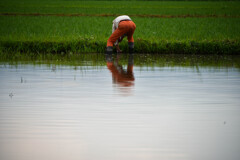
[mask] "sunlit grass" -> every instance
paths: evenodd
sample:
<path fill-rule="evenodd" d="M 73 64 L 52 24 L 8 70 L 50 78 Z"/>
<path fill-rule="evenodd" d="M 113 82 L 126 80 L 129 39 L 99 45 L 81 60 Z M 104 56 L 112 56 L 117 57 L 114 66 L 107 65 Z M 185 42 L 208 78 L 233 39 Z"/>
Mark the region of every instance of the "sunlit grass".
<path fill-rule="evenodd" d="M 13 52 L 17 51 L 24 52 L 51 52 L 55 53 L 84 52 L 104 52 L 107 40 L 111 34 L 112 21 L 116 16 L 103 17 L 95 16 L 66 17 L 56 16 L 0 16 L 0 50 L 6 52 Z M 133 16 L 132 19 L 135 23 L 137 27 L 134 35 L 136 51 L 144 53 L 193 53 L 228 53 L 233 54 L 240 53 L 240 34 L 239 30 L 240 22 L 240 18 L 227 17 L 183 18 L 161 18 L 139 17 Z M 18 1 L 14 0 L 10 1 L 2 0 L 1 3 L 0 13 L 53 13 L 66 14 L 70 13 L 87 14 L 117 14 L 150 15 L 208 15 L 230 15 L 239 16 L 240 10 L 238 7 L 240 2 L 182 2 L 168 2 L 128 1 L 123 2 L 119 1 L 68 1 L 58 0 L 50 1 L 30 0 Z M 126 40 L 119 46 L 127 53 L 127 45 Z"/>
<path fill-rule="evenodd" d="M 227 2 L 225 1 L 177 1 L 79 1 L 75 0 L 71 1 L 61 0 L 54 0 L 50 1 L 44 0 L 20 0 L 22 1 L 14 0 L 1 0 L 0 5 L 1 3 L 0 13 L 63 13 L 67 14 L 71 13 L 94 14 L 131 14 L 170 15 L 179 15 L 183 14 L 198 15 L 210 15 L 214 14 L 219 15 L 240 15 L 240 2 L 236 1 Z"/>
<path fill-rule="evenodd" d="M 114 17 L 33 17 L 25 17 L 18 16 L 14 17 L 1 17 L 0 22 L 2 24 L 0 30 L 0 42 L 6 44 L 5 48 L 11 44 L 19 46 L 13 50 L 16 51 L 33 52 L 64 52 L 68 51 L 77 52 L 103 52 L 108 38 L 111 34 L 111 23 Z M 134 36 L 136 43 L 136 51 L 141 52 L 146 52 L 150 53 L 155 52 L 174 52 L 187 53 L 183 50 L 188 50 L 194 53 L 195 49 L 190 47 L 193 45 L 197 47 L 205 45 L 206 48 L 201 52 L 211 50 L 211 52 L 218 51 L 213 49 L 215 44 L 219 48 L 223 47 L 221 52 L 226 53 L 229 49 L 232 50 L 232 44 L 235 48 L 239 45 L 240 33 L 238 29 L 240 25 L 240 19 L 236 18 L 187 18 L 183 19 L 177 18 L 166 19 L 156 18 L 144 18 L 136 17 L 132 18 L 137 27 Z M 124 50 L 127 51 L 126 40 L 121 45 Z"/>
<path fill-rule="evenodd" d="M 88 38 L 92 40 L 105 41 L 111 34 L 111 23 L 114 17 L 40 17 L 1 17 L 0 21 L 1 25 L 0 32 L 0 40 L 18 40 L 22 41 L 33 40 L 50 41 L 75 40 L 79 40 Z M 240 39 L 240 34 L 239 30 L 240 23 L 240 19 L 234 18 L 187 18 L 183 19 L 177 18 L 166 19 L 156 18 L 142 18 L 136 17 L 132 20 L 136 23 L 137 28 L 133 37 L 149 40 L 167 40 L 171 41 L 176 40 L 186 41 L 191 40 L 210 40 L 233 39 Z"/>

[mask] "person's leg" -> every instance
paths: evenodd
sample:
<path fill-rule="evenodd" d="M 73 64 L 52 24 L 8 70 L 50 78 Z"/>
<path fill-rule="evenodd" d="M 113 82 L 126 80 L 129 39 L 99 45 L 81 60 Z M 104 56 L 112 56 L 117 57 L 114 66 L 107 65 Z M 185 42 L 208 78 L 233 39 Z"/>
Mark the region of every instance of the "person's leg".
<path fill-rule="evenodd" d="M 116 41 L 117 39 L 118 41 L 119 37 L 121 37 L 125 32 L 125 27 L 122 27 L 119 23 L 119 28 L 116 29 L 109 38 L 107 42 L 107 53 L 112 53 L 113 49 L 113 45 Z"/>
<path fill-rule="evenodd" d="M 108 40 L 107 42 L 107 46 L 113 46 L 113 44 L 117 41 L 115 40 L 119 40 L 118 39 L 123 33 L 123 31 L 121 29 L 117 28 L 111 35 Z"/>
<path fill-rule="evenodd" d="M 134 40 L 133 36 L 136 26 L 134 22 L 130 21 L 130 25 L 129 23 L 130 28 L 128 34 L 128 39 L 129 53 L 133 53 L 134 51 Z"/>

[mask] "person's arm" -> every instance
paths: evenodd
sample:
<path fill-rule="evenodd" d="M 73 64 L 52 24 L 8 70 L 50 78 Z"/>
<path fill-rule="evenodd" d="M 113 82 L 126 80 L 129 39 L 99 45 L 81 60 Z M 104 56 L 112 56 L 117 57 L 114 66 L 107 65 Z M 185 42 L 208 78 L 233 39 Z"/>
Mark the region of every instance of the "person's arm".
<path fill-rule="evenodd" d="M 125 34 L 119 38 L 115 43 L 116 49 L 117 49 L 117 53 L 121 53 L 122 52 L 119 47 L 119 44 L 123 39 L 126 35 Z"/>
<path fill-rule="evenodd" d="M 116 26 L 114 20 L 113 22 L 112 29 L 112 33 L 116 30 Z"/>
<path fill-rule="evenodd" d="M 117 44 L 116 47 L 117 53 L 121 53 L 122 52 L 119 47 L 119 44 Z"/>
<path fill-rule="evenodd" d="M 112 33 L 117 29 L 116 24 L 117 26 L 116 22 L 116 18 L 113 22 L 112 29 Z M 118 41 L 117 39 L 115 43 L 113 44 L 116 46 L 117 46 L 119 42 Z"/>

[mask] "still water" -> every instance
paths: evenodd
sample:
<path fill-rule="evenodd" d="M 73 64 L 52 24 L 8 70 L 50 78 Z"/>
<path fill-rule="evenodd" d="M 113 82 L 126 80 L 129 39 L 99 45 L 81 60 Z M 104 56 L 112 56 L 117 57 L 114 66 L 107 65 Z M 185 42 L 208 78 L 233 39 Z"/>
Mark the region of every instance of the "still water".
<path fill-rule="evenodd" d="M 141 160 L 240 160 L 240 69 L 234 65 L 226 65 L 222 63 L 215 65 L 200 65 L 196 63 L 192 65 L 169 65 L 165 64 L 148 66 L 147 64 L 135 65 L 136 56 L 129 56 L 121 66 L 118 58 L 108 56 L 102 65 L 93 65 L 88 61 L 81 63 L 86 65 L 68 65 L 49 63 L 40 63 L 36 64 L 23 62 L 15 64 L 5 62 L 0 64 L 0 160 L 7 160 Z"/>

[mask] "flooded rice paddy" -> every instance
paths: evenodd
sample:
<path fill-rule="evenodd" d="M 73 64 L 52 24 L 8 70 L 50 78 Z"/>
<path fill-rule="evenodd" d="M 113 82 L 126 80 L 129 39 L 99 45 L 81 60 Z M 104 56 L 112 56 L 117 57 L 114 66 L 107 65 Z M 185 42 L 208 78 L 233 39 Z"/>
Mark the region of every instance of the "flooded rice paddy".
<path fill-rule="evenodd" d="M 240 77 L 239 56 L 235 57 L 228 56 L 222 57 L 161 56 L 157 57 L 136 55 L 118 55 L 110 56 L 98 55 L 97 59 L 93 60 L 85 58 L 73 64 L 69 63 L 52 61 L 22 61 L 18 62 L 6 61 L 0 63 L 0 160 L 41 160 L 45 159 L 58 160 L 156 160 L 162 159 L 173 160 L 238 160 L 240 156 Z"/>

